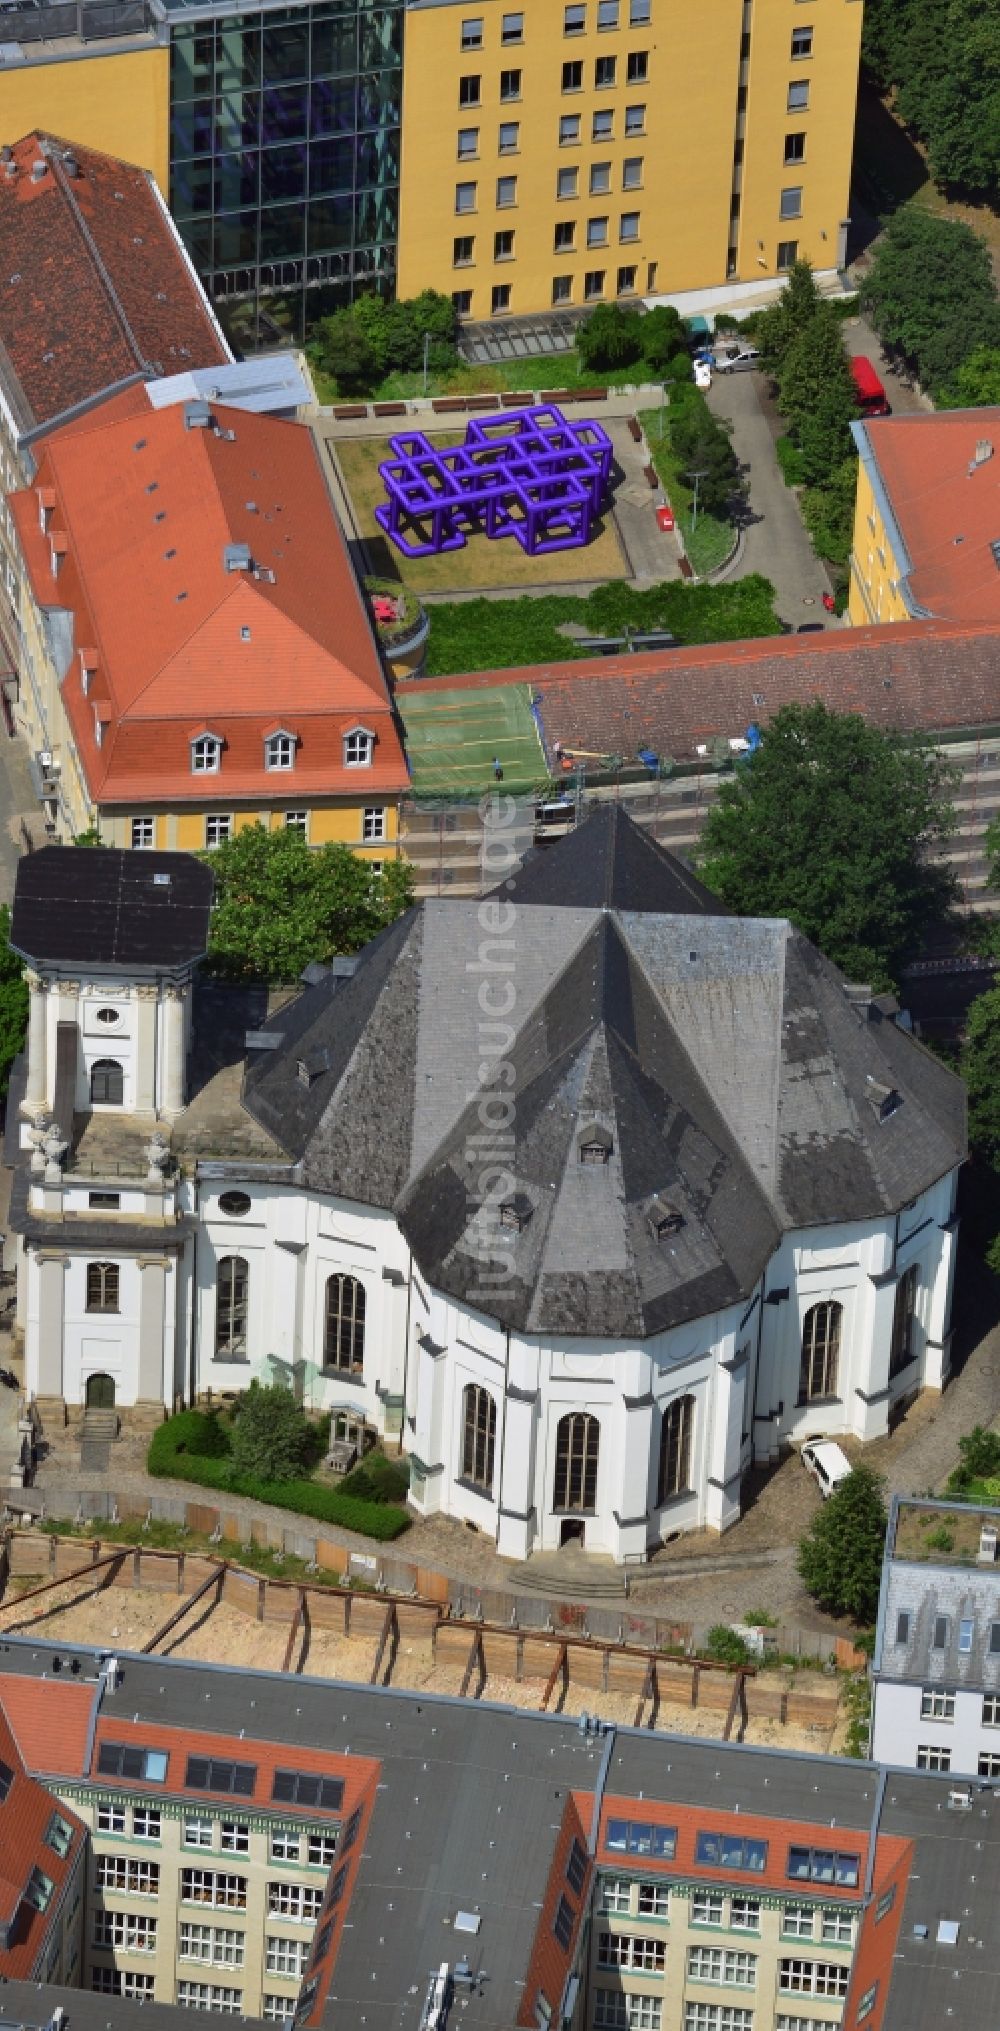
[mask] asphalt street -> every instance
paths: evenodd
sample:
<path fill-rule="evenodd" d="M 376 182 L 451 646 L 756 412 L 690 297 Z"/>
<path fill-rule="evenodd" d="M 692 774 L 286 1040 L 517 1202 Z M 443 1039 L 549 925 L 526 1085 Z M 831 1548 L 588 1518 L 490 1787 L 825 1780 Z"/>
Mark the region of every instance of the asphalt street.
<path fill-rule="evenodd" d="M 775 584 L 777 612 L 794 627 L 812 622 L 840 625 L 822 607 L 822 594 L 832 590 L 828 576 L 815 555 L 800 514 L 795 493 L 786 485 L 774 454 L 775 439 L 780 426 L 773 420 L 766 403 L 764 377 L 757 371 L 715 376 L 706 400 L 715 416 L 732 424 L 732 444 L 748 485 L 748 513 L 742 553 L 723 577 L 741 577 L 759 571 Z"/>

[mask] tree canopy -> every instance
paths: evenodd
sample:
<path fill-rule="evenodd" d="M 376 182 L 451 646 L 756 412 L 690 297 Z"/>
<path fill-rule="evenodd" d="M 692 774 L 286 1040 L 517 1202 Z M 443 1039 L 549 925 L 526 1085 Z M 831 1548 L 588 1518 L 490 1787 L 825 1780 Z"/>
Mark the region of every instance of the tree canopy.
<path fill-rule="evenodd" d="M 739 489 L 739 468 L 728 433 L 712 414 L 699 391 L 688 383 L 672 389 L 668 414 L 671 449 L 681 464 L 682 476 L 693 485 L 693 475 L 698 473 L 698 499 L 700 507 L 712 511 L 725 509 Z"/>
<path fill-rule="evenodd" d="M 870 314 L 884 343 L 903 356 L 929 391 L 936 394 L 945 387 L 974 349 L 1000 346 L 1000 310 L 987 245 L 966 224 L 937 215 L 916 204 L 908 204 L 892 216 L 861 292 L 862 307 Z"/>
<path fill-rule="evenodd" d="M 215 877 L 215 900 L 210 929 L 209 969 L 225 977 L 294 981 L 308 963 L 359 950 L 407 907 L 412 899 L 412 877 L 406 862 L 386 859 L 382 876 L 374 874 L 366 861 L 341 844 L 310 849 L 301 833 L 291 829 L 267 833 L 259 824 L 243 829 L 232 840 L 204 855 Z"/>
<path fill-rule="evenodd" d="M 24 1045 L 28 1015 L 29 992 L 24 978 L 23 962 L 9 945 L 10 911 L 6 904 L 0 907 L 0 1096 L 5 1096 L 8 1090 L 11 1067 Z"/>
<path fill-rule="evenodd" d="M 869 1627 L 874 1620 L 878 1603 L 887 1520 L 880 1479 L 869 1467 L 859 1466 L 844 1480 L 824 1504 L 799 1544 L 797 1564 L 800 1577 L 819 1606 L 831 1614 L 849 1616 L 861 1627 Z"/>
<path fill-rule="evenodd" d="M 862 51 L 868 68 L 883 86 L 897 87 L 896 110 L 926 145 L 931 172 L 939 183 L 994 195 L 1000 179 L 1000 51 L 995 0 L 867 0 Z"/>
<path fill-rule="evenodd" d="M 969 1142 L 973 1151 L 985 1159 L 994 1170 L 1000 1170 L 1000 988 L 994 988 L 973 1000 L 968 1012 L 961 1070 L 967 1089 Z"/>
<path fill-rule="evenodd" d="M 802 455 L 802 468 L 807 485 L 825 485 L 831 475 L 854 451 L 849 422 L 859 413 L 839 318 L 829 305 L 820 305 L 791 339 L 781 363 L 778 381 L 780 406 Z"/>
<path fill-rule="evenodd" d="M 756 320 L 756 338 L 765 370 L 777 378 L 791 345 L 811 322 L 820 306 L 821 301 L 810 263 L 803 258 L 793 264 L 777 302 L 760 313 Z"/>
<path fill-rule="evenodd" d="M 455 364 L 457 316 L 450 298 L 428 288 L 415 298 L 387 300 L 374 295 L 361 296 L 352 305 L 318 321 L 311 332 L 308 350 L 315 363 L 334 378 L 341 395 L 371 393 L 390 372 L 417 372 L 423 364 L 425 339 L 428 343 L 427 364 L 434 373 L 443 372 Z"/>
<path fill-rule="evenodd" d="M 253 1382 L 240 1399 L 231 1439 L 231 1455 L 237 1470 L 265 1481 L 281 1481 L 295 1479 L 310 1462 L 312 1426 L 291 1391 L 281 1384 L 266 1385 Z"/>
<path fill-rule="evenodd" d="M 838 714 L 816 701 L 782 707 L 765 727 L 762 745 L 722 784 L 703 831 L 700 856 L 702 877 L 739 915 L 786 916 L 852 979 L 883 988 L 895 984 L 904 964 L 920 950 L 928 925 L 949 911 L 956 889 L 950 867 L 929 857 L 926 851 L 947 839 L 953 823 L 948 797 L 953 779 L 938 755 L 919 739 L 881 732 L 856 715 Z"/>
<path fill-rule="evenodd" d="M 967 407 L 1000 405 L 1000 346 L 984 346 L 975 348 L 957 370 L 942 397 L 942 405 L 950 407 Z"/>

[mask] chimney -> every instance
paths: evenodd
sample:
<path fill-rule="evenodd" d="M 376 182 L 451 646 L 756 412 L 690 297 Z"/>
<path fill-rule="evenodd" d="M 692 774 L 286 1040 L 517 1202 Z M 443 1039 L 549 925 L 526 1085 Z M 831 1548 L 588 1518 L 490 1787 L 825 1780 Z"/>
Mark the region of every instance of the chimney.
<path fill-rule="evenodd" d="M 213 429 L 213 417 L 209 403 L 202 400 L 192 400 L 184 403 L 184 425 L 186 430 L 199 429 Z"/>
<path fill-rule="evenodd" d="M 33 182 L 38 183 L 44 178 L 47 169 L 47 165 L 44 160 L 37 159 L 32 163 L 31 170 L 31 178 Z"/>
<path fill-rule="evenodd" d="M 986 438 L 980 438 L 976 444 L 973 463 L 976 468 L 991 459 L 994 453 L 994 447 L 992 441 Z"/>
<path fill-rule="evenodd" d="M 72 179 L 78 178 L 80 173 L 78 160 L 72 153 L 66 152 L 63 156 L 63 167 L 67 176 Z"/>

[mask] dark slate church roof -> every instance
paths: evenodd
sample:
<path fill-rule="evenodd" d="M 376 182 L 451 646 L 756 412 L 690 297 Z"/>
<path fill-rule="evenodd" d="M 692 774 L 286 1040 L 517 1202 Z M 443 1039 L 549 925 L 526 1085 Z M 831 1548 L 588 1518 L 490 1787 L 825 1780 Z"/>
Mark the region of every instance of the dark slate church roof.
<path fill-rule="evenodd" d="M 30 962 L 89 966 L 174 968 L 188 965 L 205 955 L 214 882 L 210 869 L 190 854 L 51 846 L 23 857 L 18 864 L 10 937 L 13 947 Z"/>
<path fill-rule="evenodd" d="M 730 918 L 683 867 L 617 811 L 601 809 L 484 902 L 431 901 L 406 914 L 363 953 L 352 977 L 321 980 L 274 1020 L 285 1042 L 248 1070 L 245 1103 L 299 1163 L 305 1188 L 395 1211 L 423 1272 L 435 1286 L 514 1327 L 541 1333 L 645 1336 L 749 1296 L 783 1229 L 876 1217 L 899 1209 L 964 1157 L 964 1092 L 960 1080 L 876 1009 L 851 1005 L 838 972 L 785 921 Z M 485 1229 L 477 1211 L 481 1188 L 496 1194 L 492 1225 Z M 508 1256 L 499 1278 L 490 1273 L 489 1254 Z"/>

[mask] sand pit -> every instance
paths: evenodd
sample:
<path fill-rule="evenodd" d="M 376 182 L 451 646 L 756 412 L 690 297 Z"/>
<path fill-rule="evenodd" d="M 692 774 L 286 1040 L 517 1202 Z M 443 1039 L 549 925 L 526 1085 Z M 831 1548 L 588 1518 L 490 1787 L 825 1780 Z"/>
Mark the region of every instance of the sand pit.
<path fill-rule="evenodd" d="M 183 1597 L 168 1589 L 102 1583 L 102 1574 L 78 1573 L 33 1600 L 22 1601 L 12 1586 L 0 1607 L 0 1630 L 35 1633 L 64 1642 L 141 1651 L 174 1612 L 183 1606 Z M 156 1653 L 280 1672 L 288 1644 L 294 1595 L 288 1603 L 288 1620 L 270 1614 L 263 1620 L 229 1601 L 216 1604 L 211 1587 L 166 1637 Z M 355 1623 L 373 1624 L 347 1633 L 323 1623 L 340 1619 L 348 1604 L 335 1596 L 327 1601 L 316 1595 L 306 1627 L 298 1626 L 289 1659 L 292 1673 L 362 1685 L 372 1683 L 385 1611 L 365 1597 L 350 1606 Z M 768 1672 L 759 1680 L 758 1702 L 776 1708 L 773 1714 L 753 1714 L 736 1738 L 755 1745 L 824 1754 L 843 1737 L 843 1715 L 816 1697 L 820 1688 L 801 1673 Z M 461 1693 L 472 1637 L 463 1641 L 455 1624 L 442 1629 L 437 1655 L 432 1623 L 406 1622 L 401 1605 L 399 1638 L 383 1650 L 377 1678 L 398 1688 L 456 1697 Z M 627 1690 L 558 1679 L 550 1693 L 549 1710 L 575 1718 L 585 1711 L 620 1726 L 634 1725 L 642 1678 L 635 1679 L 636 1662 L 628 1666 L 634 1682 Z M 723 1739 L 729 1688 L 720 1703 L 706 1696 L 698 1706 L 685 1699 L 659 1699 L 651 1732 Z M 548 1679 L 538 1675 L 536 1671 L 519 1679 L 507 1671 L 490 1671 L 481 1686 L 477 1659 L 465 1695 L 529 1711 L 539 1711 Z M 783 1722 L 777 1709 L 781 1694 L 788 1694 L 788 1709 L 798 1717 Z M 650 1728 L 650 1703 L 642 1703 L 641 1724 Z M 617 1652 L 610 1652 L 610 1672 L 615 1676 Z M 271 1609 L 281 1597 L 268 1594 Z"/>

